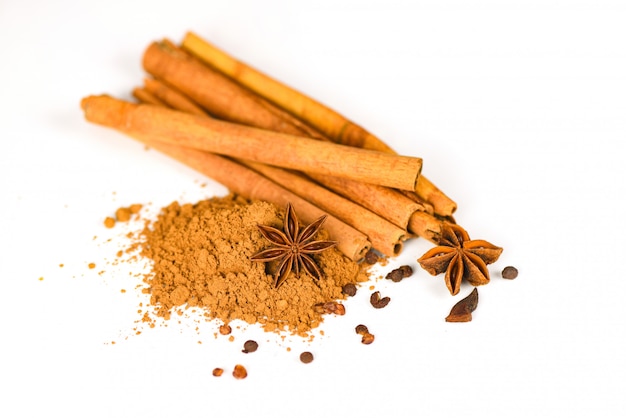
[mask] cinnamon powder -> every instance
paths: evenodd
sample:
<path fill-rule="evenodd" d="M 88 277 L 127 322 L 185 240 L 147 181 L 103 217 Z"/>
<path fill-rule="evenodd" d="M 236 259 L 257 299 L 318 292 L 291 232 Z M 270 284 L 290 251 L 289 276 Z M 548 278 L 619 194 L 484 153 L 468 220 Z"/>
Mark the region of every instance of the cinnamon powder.
<path fill-rule="evenodd" d="M 325 277 L 318 281 L 303 273 L 300 278 L 291 277 L 277 289 L 273 285 L 272 264 L 249 261 L 251 255 L 269 246 L 258 230 L 257 224 L 269 225 L 282 229 L 283 211 L 270 203 L 259 201 L 249 201 L 232 194 L 225 197 L 216 197 L 193 204 L 181 204 L 175 202 L 162 209 L 156 221 L 148 224 L 141 234 L 141 255 L 152 261 L 152 271 L 145 281 L 155 315 L 169 320 L 171 313 L 186 307 L 204 309 L 209 317 L 228 323 L 233 320 L 242 320 L 251 324 L 260 323 L 266 331 L 285 331 L 305 336 L 322 322 L 323 314 L 314 305 L 346 298 L 341 289 L 346 284 L 368 280 L 367 272 L 333 248 L 314 257 Z"/>

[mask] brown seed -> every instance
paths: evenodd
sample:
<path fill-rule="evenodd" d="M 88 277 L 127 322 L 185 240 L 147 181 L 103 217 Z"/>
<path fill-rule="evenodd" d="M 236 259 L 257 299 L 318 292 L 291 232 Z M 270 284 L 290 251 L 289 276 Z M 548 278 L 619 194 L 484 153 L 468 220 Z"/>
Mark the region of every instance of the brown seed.
<path fill-rule="evenodd" d="M 394 282 L 399 282 L 405 277 L 403 273 L 400 269 L 395 269 L 393 270 L 387 274 L 385 278 Z"/>
<path fill-rule="evenodd" d="M 243 379 L 247 377 L 247 371 L 243 365 L 237 364 L 238 365 L 235 365 L 232 375 L 237 379 Z"/>
<path fill-rule="evenodd" d="M 368 264 L 374 264 L 378 262 L 379 258 L 378 254 L 373 250 L 369 249 L 364 258 L 364 261 Z"/>
<path fill-rule="evenodd" d="M 507 279 L 515 279 L 518 275 L 518 269 L 512 266 L 508 266 L 503 269 L 502 274 L 502 278 Z"/>
<path fill-rule="evenodd" d="M 313 354 L 311 352 L 305 351 L 307 352 L 302 352 L 300 355 L 300 359 L 303 363 L 307 364 L 312 362 L 314 358 Z"/>
<path fill-rule="evenodd" d="M 342 288 L 342 293 L 348 296 L 354 296 L 357 292 L 357 288 L 355 285 L 355 284 L 350 283 L 345 285 Z"/>
<path fill-rule="evenodd" d="M 244 343 L 244 347 L 242 351 L 244 353 L 249 353 L 254 352 L 256 351 L 258 347 L 258 343 L 256 341 L 252 340 L 249 340 Z"/>
<path fill-rule="evenodd" d="M 478 302 L 478 295 L 477 288 L 474 288 L 470 294 L 466 297 L 462 299 L 453 306 L 451 310 L 449 315 L 445 318 L 446 322 L 468 322 L 472 320 L 472 312 L 476 309 Z"/>
<path fill-rule="evenodd" d="M 224 370 L 221 368 L 214 368 L 212 372 L 212 375 L 216 377 L 218 377 L 222 375 Z"/>
<path fill-rule="evenodd" d="M 377 309 L 380 309 L 385 307 L 390 301 L 390 297 L 385 297 L 381 298 L 379 290 L 375 292 L 370 295 L 370 302 L 373 307 Z"/>
<path fill-rule="evenodd" d="M 222 335 L 228 335 L 232 332 L 232 328 L 227 324 L 224 324 L 219 327 L 219 333 Z"/>
<path fill-rule="evenodd" d="M 373 334 L 369 333 L 364 333 L 366 334 L 363 334 L 361 342 L 362 342 L 362 344 L 368 345 L 372 343 L 374 341 L 375 337 Z"/>
<path fill-rule="evenodd" d="M 362 324 L 358 325 L 355 328 L 356 333 L 359 334 L 363 335 L 369 333 L 368 328 L 368 327 Z"/>
<path fill-rule="evenodd" d="M 404 278 L 409 277 L 413 274 L 413 269 L 408 265 L 402 265 L 404 266 L 400 266 L 399 269 L 403 274 Z"/>

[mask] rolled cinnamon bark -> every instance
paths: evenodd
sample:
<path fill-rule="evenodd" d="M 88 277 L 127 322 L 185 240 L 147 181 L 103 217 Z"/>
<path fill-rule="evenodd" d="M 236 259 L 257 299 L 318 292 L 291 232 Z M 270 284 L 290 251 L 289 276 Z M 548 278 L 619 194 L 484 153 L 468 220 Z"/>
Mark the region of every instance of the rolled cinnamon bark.
<path fill-rule="evenodd" d="M 392 189 L 348 180 L 348 186 L 343 182 L 347 180 L 331 176 L 315 176 L 316 180 L 326 186 L 325 182 L 334 187 L 336 193 L 314 182 L 300 174 L 275 167 L 236 158 L 236 162 L 262 174 L 271 180 L 340 219 L 349 225 L 365 234 L 371 242 L 373 247 L 387 256 L 396 256 L 402 251 L 403 241 L 409 237 L 407 230 L 411 214 L 420 208 L 419 204 L 414 202 Z M 166 91 L 178 96 L 185 97 L 174 88 L 157 81 L 149 85 L 156 87 L 160 91 Z M 175 109 L 184 110 L 185 103 L 178 100 L 172 103 Z M 374 205 L 382 213 L 376 213 L 366 209 L 370 205 Z M 355 199 L 350 200 L 350 193 L 359 196 Z M 341 192 L 346 193 L 342 198 Z"/>
<path fill-rule="evenodd" d="M 390 188 L 368 184 L 348 179 L 325 175 L 317 174 L 308 174 L 308 176 L 326 187 L 360 205 L 381 216 L 405 230 L 409 228 L 409 221 L 413 213 L 417 211 L 425 211 L 424 206 L 412 200 L 395 190 Z"/>
<path fill-rule="evenodd" d="M 166 103 L 146 89 L 144 88 L 138 87 L 133 89 L 132 94 L 136 99 L 142 103 L 156 105 L 160 106 L 169 107 Z"/>
<path fill-rule="evenodd" d="M 441 236 L 441 231 L 443 224 L 441 220 L 432 215 L 425 212 L 418 211 L 413 213 L 409 221 L 408 227 L 411 232 L 422 237 L 427 239 L 435 244 L 439 244 L 439 240 Z"/>
<path fill-rule="evenodd" d="M 308 176 L 329 189 L 353 202 L 358 204 L 414 235 L 421 236 L 434 242 L 438 239 L 441 221 L 435 217 L 422 214 L 413 216 L 415 212 L 427 212 L 432 216 L 432 207 L 428 204 L 414 200 L 417 196 L 409 192 L 402 193 L 394 189 L 384 187 L 331 176 L 309 174 Z M 161 97 L 175 109 L 184 111 L 195 104 L 174 87 L 153 79 L 146 79 L 146 89 L 155 92 L 155 96 Z M 393 255 L 402 247 L 389 246 L 389 242 L 402 242 L 394 237 L 382 239 L 383 244 L 375 241 L 373 245 L 386 255 Z M 307 196 L 312 189 L 308 184 L 296 187 L 297 194 L 308 200 Z M 267 170 L 263 172 L 271 180 L 281 184 L 289 190 L 294 191 L 294 185 L 287 186 L 271 176 L 274 170 Z M 357 229 L 364 224 L 362 219 L 348 224 Z M 167 100 L 168 97 L 174 97 L 174 100 Z M 387 232 L 387 237 L 394 234 Z M 240 160 L 235 160 L 240 163 L 245 163 Z M 201 108 L 200 113 L 205 114 Z M 328 212 L 333 214 L 333 209 Z"/>
<path fill-rule="evenodd" d="M 335 142 L 352 146 L 392 153 L 396 153 L 393 149 L 377 137 L 335 111 L 238 60 L 193 33 L 189 31 L 183 39 L 182 48 L 208 65 L 281 108 L 300 119 L 320 133 Z M 457 208 L 456 203 L 451 199 L 424 176 L 420 176 L 414 191 L 419 198 L 431 204 L 438 215 L 443 216 L 451 216 Z"/>
<path fill-rule="evenodd" d="M 433 242 L 438 242 L 441 226 L 441 221 L 432 215 L 432 207 L 428 204 L 416 201 L 416 194 L 409 192 L 403 193 L 393 189 L 331 176 L 308 174 L 317 182 L 338 194 L 362 206 L 414 235 L 421 236 Z M 156 80 L 146 79 L 146 89 L 155 92 L 157 97 L 162 97 L 175 109 L 184 111 L 196 105 L 173 86 L 168 85 Z M 281 175 L 284 170 L 273 170 L 269 167 L 263 173 L 271 180 L 281 184 L 287 189 L 292 191 L 297 190 L 296 194 L 310 201 L 307 197 L 319 186 L 301 183 L 289 185 L 274 178 L 272 174 Z M 391 230 L 378 235 L 387 236 L 380 241 L 372 244 L 386 255 L 395 255 L 402 247 L 388 244 L 392 242 L 400 243 L 409 236 L 398 239 L 399 234 L 394 234 Z M 364 220 L 357 217 L 354 223 L 347 223 L 358 230 L 364 225 Z M 335 213 L 329 206 L 325 204 L 324 208 L 330 213 Z M 245 165 L 243 160 L 235 160 L 241 164 Z M 415 212 L 428 212 L 426 213 L 415 214 Z M 166 100 L 174 96 L 174 100 Z M 201 108 L 201 114 L 205 114 Z M 323 195 L 323 192 L 316 195 Z M 261 171 L 257 166 L 257 171 Z"/>
<path fill-rule="evenodd" d="M 166 39 L 159 42 L 152 42 L 143 54 L 142 64 L 145 70 L 154 77 L 164 81 L 170 85 L 174 86 L 212 115 L 220 119 L 242 124 L 294 135 L 305 136 L 320 139 L 325 139 L 321 134 L 292 115 L 267 101 L 256 94 L 242 87 L 224 75 L 204 64 L 199 60 Z"/>
<path fill-rule="evenodd" d="M 343 177 L 374 184 L 410 190 L 414 188 L 421 169 L 421 159 L 394 155 L 274 132 L 216 120 L 158 106 L 126 102 L 106 95 L 85 97 L 81 103 L 87 120 L 122 131 L 130 135 L 139 135 L 150 136 L 152 140 L 194 148 L 214 153 L 268 164 L 301 171 Z"/>
<path fill-rule="evenodd" d="M 158 80 L 150 78 L 144 79 L 145 90 L 151 93 L 155 97 L 160 100 L 168 106 L 174 109 L 180 110 L 191 114 L 207 116 L 207 112 L 189 98 L 166 84 Z"/>

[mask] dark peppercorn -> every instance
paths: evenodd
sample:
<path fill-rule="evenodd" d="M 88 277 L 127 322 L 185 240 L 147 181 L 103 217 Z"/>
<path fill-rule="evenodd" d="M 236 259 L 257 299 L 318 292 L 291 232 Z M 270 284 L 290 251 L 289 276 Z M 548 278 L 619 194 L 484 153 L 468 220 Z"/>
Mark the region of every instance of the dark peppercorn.
<path fill-rule="evenodd" d="M 374 264 L 378 262 L 379 258 L 378 254 L 373 250 L 369 250 L 365 255 L 364 260 L 367 264 Z"/>
<path fill-rule="evenodd" d="M 258 343 L 257 342 L 252 340 L 249 340 L 244 343 L 244 347 L 242 351 L 244 353 L 251 353 L 256 351 L 258 347 Z"/>
<path fill-rule="evenodd" d="M 354 296 L 357 292 L 357 288 L 354 284 L 350 283 L 345 285 L 342 287 L 342 293 L 348 296 Z"/>
<path fill-rule="evenodd" d="M 355 326 L 355 332 L 362 335 L 368 333 L 368 327 L 362 324 Z"/>
<path fill-rule="evenodd" d="M 311 352 L 305 351 L 307 352 L 303 352 L 300 354 L 300 358 L 301 362 L 307 364 L 312 362 L 314 358 L 313 354 Z"/>
<path fill-rule="evenodd" d="M 518 275 L 518 269 L 512 266 L 508 266 L 503 269 L 502 273 L 502 277 L 505 279 L 515 279 Z"/>

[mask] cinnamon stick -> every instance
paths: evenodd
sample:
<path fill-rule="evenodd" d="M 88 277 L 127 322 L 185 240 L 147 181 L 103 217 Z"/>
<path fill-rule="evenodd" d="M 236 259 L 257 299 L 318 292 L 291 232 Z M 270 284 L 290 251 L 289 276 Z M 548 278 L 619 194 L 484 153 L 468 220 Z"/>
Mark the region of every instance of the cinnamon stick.
<path fill-rule="evenodd" d="M 375 213 L 406 231 L 434 242 L 438 239 L 441 226 L 441 221 L 434 216 L 414 215 L 415 212 L 427 212 L 432 215 L 432 206 L 411 199 L 417 196 L 406 191 L 408 197 L 396 190 L 384 187 L 331 176 L 308 174 L 316 181 L 327 188 Z M 374 242 L 374 247 L 387 255 L 393 255 L 395 246 L 390 245 L 391 242 L 399 242 L 398 237 L 388 238 L 392 233 L 386 231 L 387 237 L 378 242 Z M 296 185 L 287 186 L 282 183 L 289 190 L 297 190 L 298 195 L 308 200 L 316 188 L 309 185 L 295 186 Z M 173 86 L 158 81 L 146 87 L 158 87 L 158 91 L 165 91 L 172 92 L 162 96 L 176 95 L 187 98 Z M 173 108 L 184 111 L 187 107 L 183 101 L 169 101 Z M 365 223 L 357 217 L 347 224 L 357 229 L 362 228 Z M 273 181 L 281 183 L 271 175 L 277 172 L 267 169 L 264 174 Z M 330 213 L 335 214 L 335 209 L 328 204 L 323 207 Z"/>
<path fill-rule="evenodd" d="M 410 228 L 411 232 L 416 235 L 426 234 L 427 239 L 433 240 L 434 234 L 430 231 L 438 231 L 440 221 L 431 216 L 416 217 L 411 221 L 413 213 L 422 210 L 421 204 L 412 201 L 393 189 L 329 176 L 311 176 L 320 183 L 346 198 L 344 199 L 299 175 L 281 169 L 243 160 L 235 160 L 239 163 L 261 173 L 271 180 L 323 209 L 328 213 L 336 216 L 354 228 L 365 233 L 375 248 L 385 255 L 394 256 L 399 254 L 407 237 L 406 230 Z M 160 83 L 159 87 L 181 95 L 174 87 Z M 378 210 L 372 211 L 381 217 L 372 221 L 371 206 Z M 388 223 L 392 223 L 401 228 L 396 228 Z M 182 106 L 174 109 L 184 110 Z M 176 101 L 175 106 L 181 104 Z"/>
<path fill-rule="evenodd" d="M 331 109 L 301 93 L 287 86 L 232 57 L 192 32 L 188 32 L 182 43 L 182 48 L 197 57 L 209 66 L 215 69 L 300 119 L 335 142 L 357 147 L 377 150 L 389 153 L 395 153 L 393 149 L 381 140 L 358 125 Z M 446 217 L 452 215 L 456 209 L 456 203 L 447 196 L 424 176 L 420 176 L 415 191 L 419 198 L 431 204 L 438 215 Z"/>
<path fill-rule="evenodd" d="M 136 99 L 142 103 L 163 106 L 168 107 L 168 105 L 164 102 L 154 95 L 149 91 L 143 88 L 138 87 L 133 89 L 132 94 Z"/>
<path fill-rule="evenodd" d="M 143 62 L 144 68 L 154 76 L 165 78 L 169 86 L 189 95 L 212 114 L 228 121 L 284 133 L 297 133 L 325 141 L 332 142 L 327 138 L 293 123 L 296 118 L 255 94 L 237 84 L 225 76 L 216 72 L 206 65 L 190 56 L 167 40 L 152 44 L 145 50 Z M 415 202 L 388 200 L 387 196 L 393 192 L 363 184 L 357 189 L 363 196 L 352 195 L 356 190 L 340 191 L 335 183 L 334 190 L 346 197 L 385 217 L 405 229 L 412 210 L 428 210 L 423 203 L 416 207 Z M 380 204 L 386 200 L 390 206 L 386 211 L 387 215 L 380 210 Z M 325 180 L 318 177 L 317 181 L 325 185 Z M 403 216 L 403 220 L 394 219 L 395 215 Z"/>
<path fill-rule="evenodd" d="M 321 134 L 308 126 L 292 115 L 267 101 L 251 91 L 245 89 L 227 77 L 204 64 L 196 58 L 179 48 L 169 40 L 165 39 L 159 42 L 154 42 L 150 44 L 144 53 L 142 61 L 143 68 L 154 77 L 163 81 L 179 90 L 215 117 L 237 123 L 294 135 L 305 136 L 320 139 L 324 138 Z"/>
<path fill-rule="evenodd" d="M 156 79 L 147 78 L 144 80 L 145 90 L 148 92 L 171 108 L 183 111 L 191 114 L 207 116 L 207 112 L 189 98 L 166 84 Z"/>
<path fill-rule="evenodd" d="M 198 116 L 158 106 L 131 103 L 102 95 L 86 97 L 82 102 L 86 117 L 89 121 L 113 128 L 129 134 L 150 135 L 153 140 L 200 149 L 206 151 L 229 156 L 307 172 L 338 176 L 385 186 L 409 190 L 413 190 L 421 168 L 421 159 L 388 154 L 278 133 Z"/>
<path fill-rule="evenodd" d="M 328 188 L 379 215 L 405 230 L 409 228 L 409 221 L 413 213 L 419 211 L 425 211 L 424 207 L 418 203 L 408 198 L 394 189 L 360 182 L 348 179 L 325 175 L 317 174 L 308 174 L 308 176 Z"/>
<path fill-rule="evenodd" d="M 443 225 L 443 221 L 425 212 L 417 211 L 410 216 L 408 228 L 412 233 L 427 239 L 435 244 L 439 244 Z"/>

